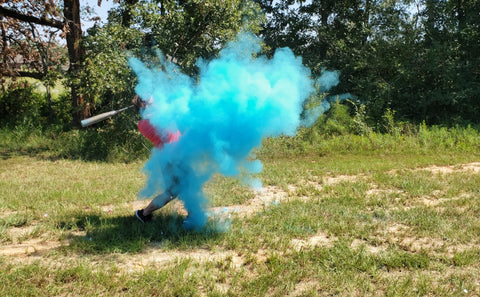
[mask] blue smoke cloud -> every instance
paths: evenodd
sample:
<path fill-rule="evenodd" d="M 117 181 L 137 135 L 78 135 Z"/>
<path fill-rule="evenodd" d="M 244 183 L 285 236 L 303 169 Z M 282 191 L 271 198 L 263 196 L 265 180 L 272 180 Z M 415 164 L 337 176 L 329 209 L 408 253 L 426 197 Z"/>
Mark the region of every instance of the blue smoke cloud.
<path fill-rule="evenodd" d="M 303 121 L 300 118 L 305 100 L 315 92 L 315 82 L 311 77 L 310 70 L 303 65 L 301 58 L 295 56 L 289 48 L 278 49 L 271 60 L 263 56 L 257 56 L 261 48 L 261 40 L 251 34 L 243 33 L 221 51 L 218 58 L 210 61 L 200 60 L 196 63 L 200 70 L 198 79 L 194 79 L 182 73 L 175 64 L 167 62 L 163 70 L 147 68 L 139 59 L 131 58 L 129 64 L 138 77 L 137 94 L 144 99 L 151 99 L 152 103 L 142 114 L 158 131 L 179 129 L 181 136 L 178 141 L 167 145 L 161 150 L 154 148 L 150 158 L 145 164 L 144 171 L 147 175 L 146 187 L 139 193 L 139 197 L 150 197 L 169 187 L 169 181 L 173 180 L 172 176 L 178 176 L 180 181 L 178 188 L 179 196 L 189 214 L 189 220 L 196 229 L 201 228 L 207 223 L 206 200 L 203 191 L 203 187 L 213 174 L 218 173 L 228 176 L 245 177 L 251 187 L 261 187 L 261 181 L 250 176 L 262 171 L 262 163 L 251 155 L 253 149 L 261 145 L 262 138 L 284 135 L 294 136 L 301 124 L 311 125 L 328 106 L 310 113 Z M 338 72 L 325 72 L 318 82 L 324 92 L 338 83 Z"/>

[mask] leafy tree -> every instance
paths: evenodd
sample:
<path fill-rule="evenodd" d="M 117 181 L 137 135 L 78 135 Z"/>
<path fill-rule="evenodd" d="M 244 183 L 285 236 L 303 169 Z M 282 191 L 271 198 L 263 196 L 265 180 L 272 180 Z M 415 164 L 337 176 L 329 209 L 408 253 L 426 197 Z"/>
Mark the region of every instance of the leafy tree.
<path fill-rule="evenodd" d="M 430 124 L 444 124 L 479 123 L 478 114 L 480 110 L 480 94 L 479 65 L 478 55 L 480 43 L 478 37 L 478 23 L 477 19 L 480 12 L 480 4 L 476 1 L 450 1 L 424 0 L 415 18 L 419 19 L 419 26 L 413 40 L 407 38 L 397 39 L 399 44 L 406 46 L 409 50 L 408 55 L 397 54 L 398 74 L 393 81 L 392 95 L 395 99 L 390 106 L 397 111 L 400 117 L 418 122 L 425 121 Z"/>
<path fill-rule="evenodd" d="M 63 8 L 58 1 L 50 0 L 31 1 L 27 0 L 14 0 L 6 2 L 2 1 L 0 8 L 0 15 L 2 19 L 2 68 L 4 73 L 17 74 L 23 74 L 10 70 L 7 63 L 20 55 L 23 59 L 32 59 L 36 61 L 45 60 L 42 64 L 42 71 L 38 71 L 35 66 L 38 62 L 32 62 L 28 71 L 23 75 L 36 76 L 42 78 L 48 75 L 52 60 L 46 57 L 52 58 L 49 52 L 45 50 L 55 37 L 61 37 L 65 39 L 68 51 L 71 96 L 73 112 L 73 121 L 76 125 L 86 116 L 83 104 L 83 95 L 77 92 L 76 80 L 83 57 L 83 51 L 81 45 L 82 33 L 80 15 L 80 0 L 63 0 Z M 44 34 L 49 35 L 49 42 L 43 41 L 37 30 L 43 30 Z M 29 44 L 36 44 L 37 54 L 29 50 Z M 20 29 L 21 35 L 14 34 Z M 56 65 L 60 65 L 62 61 L 57 61 Z M 37 26 L 42 26 L 42 29 L 37 29 Z"/>
<path fill-rule="evenodd" d="M 84 94 L 87 109 L 92 114 L 128 106 L 134 94 L 136 78 L 128 65 L 128 58 L 132 56 L 139 57 L 153 67 L 162 67 L 162 57 L 157 54 L 162 52 L 167 58 L 178 64 L 185 73 L 193 76 L 197 73 L 195 62 L 199 57 L 209 58 L 214 56 L 223 45 L 243 29 L 258 31 L 263 16 L 256 5 L 251 2 L 241 0 L 219 1 L 163 1 L 123 0 L 109 12 L 108 22 L 104 27 L 95 26 L 87 31 L 88 35 L 83 37 L 82 42 L 84 53 L 81 69 L 78 78 L 78 91 Z M 87 158 L 105 158 L 117 148 L 126 148 L 140 155 L 149 153 L 144 148 L 149 145 L 137 131 L 131 112 L 121 114 L 111 121 L 105 121 L 81 132 L 83 153 Z M 83 143 L 88 144 L 84 148 Z"/>
<path fill-rule="evenodd" d="M 272 51 L 277 48 L 286 46 L 291 48 L 295 54 L 302 56 L 304 62 L 312 71 L 313 75 L 319 75 L 324 69 L 341 70 L 340 84 L 330 92 L 339 93 L 351 93 L 360 98 L 368 98 L 367 92 L 374 88 L 371 78 L 366 78 L 373 70 L 369 60 L 374 60 L 374 54 L 372 50 L 372 36 L 375 31 L 374 17 L 378 14 L 379 8 L 374 1 L 368 0 L 344 1 L 321 0 L 305 1 L 268 1 L 260 0 L 259 2 L 267 15 L 268 20 L 267 24 L 261 32 L 267 44 Z"/>
<path fill-rule="evenodd" d="M 257 5 L 247 0 L 234 0 L 222 1 L 210 0 L 202 1 L 198 0 L 182 1 L 155 1 L 139 0 L 136 4 L 131 6 L 131 13 L 133 22 L 140 30 L 144 31 L 143 44 L 151 50 L 157 49 L 174 61 L 186 72 L 191 74 L 195 74 L 195 62 L 200 57 L 208 59 L 216 55 L 222 46 L 236 35 L 241 29 L 257 32 L 263 19 L 263 15 Z"/>
<path fill-rule="evenodd" d="M 128 66 L 128 57 L 133 54 L 139 51 L 142 45 L 142 34 L 139 30 L 126 28 L 117 23 L 112 23 L 102 28 L 94 27 L 89 30 L 89 35 L 85 36 L 82 43 L 85 49 L 85 54 L 82 66 L 82 71 L 78 77 L 79 90 L 85 97 L 87 109 L 89 113 L 100 111 L 112 110 L 130 104 L 130 101 L 134 94 L 135 77 Z"/>
<path fill-rule="evenodd" d="M 1 49 L 0 53 L 2 66 L 0 70 L 3 76 L 8 76 L 13 77 L 17 76 L 24 77 L 30 77 L 38 79 L 42 79 L 47 75 L 49 71 L 54 71 L 58 60 L 61 58 L 56 39 L 61 31 L 60 28 L 53 27 L 37 26 L 32 22 L 25 26 L 24 22 L 19 22 L 15 19 L 2 16 L 1 30 L 2 38 Z M 24 68 L 17 67 L 19 63 L 23 63 Z M 29 2 L 29 8 L 32 8 Z M 58 12 L 52 11 L 56 14 Z"/>
<path fill-rule="evenodd" d="M 215 56 L 223 45 L 230 40 L 241 30 L 258 31 L 264 16 L 253 2 L 241 0 L 217 1 L 213 0 L 203 1 L 165 1 L 125 0 L 119 2 L 119 6 L 110 11 L 108 24 L 102 28 L 96 27 L 92 28 L 84 39 L 85 56 L 80 80 L 82 93 L 86 94 L 86 100 L 92 109 L 101 109 L 107 105 L 110 109 L 126 105 L 133 95 L 135 79 L 128 66 L 127 61 L 129 56 L 136 56 L 155 66 L 162 66 L 158 54 L 163 53 L 166 57 L 180 66 L 185 73 L 192 75 L 196 74 L 195 62 L 201 57 L 207 59 Z"/>
<path fill-rule="evenodd" d="M 58 75 L 61 65 L 65 63 L 65 53 L 62 47 L 58 44 L 57 39 L 62 31 L 60 25 L 52 21 L 52 26 L 40 26 L 30 19 L 26 26 L 24 22 L 12 17 L 5 17 L 0 14 L 1 24 L 1 33 L 2 41 L 0 45 L 0 72 L 2 76 L 1 80 L 3 91 L 6 92 L 6 82 L 5 77 L 31 77 L 42 81 L 46 88 L 50 114 L 52 114 L 50 88 L 54 83 Z M 29 2 L 15 1 L 9 4 L 13 7 L 18 7 L 32 18 L 39 14 L 39 5 Z M 46 9 L 44 12 L 45 18 L 43 22 L 47 24 L 47 18 L 58 17 L 58 12 L 55 7 L 44 2 Z M 36 21 L 42 22 L 38 16 Z M 13 14 L 16 11 L 11 11 L 7 13 Z"/>
<path fill-rule="evenodd" d="M 292 48 L 296 54 L 303 56 L 305 63 L 317 74 L 324 68 L 340 70 L 342 74 L 336 92 L 351 92 L 367 104 L 370 117 L 380 123 L 386 110 L 394 110 L 398 119 L 420 122 L 426 120 L 428 124 L 474 122 L 479 123 L 478 114 L 480 110 L 479 65 L 480 45 L 478 16 L 480 12 L 480 2 L 476 0 L 371 0 L 339 1 L 323 0 L 301 1 L 288 0 L 280 1 L 257 0 L 269 18 L 262 31 L 268 46 L 272 49 L 284 46 Z"/>

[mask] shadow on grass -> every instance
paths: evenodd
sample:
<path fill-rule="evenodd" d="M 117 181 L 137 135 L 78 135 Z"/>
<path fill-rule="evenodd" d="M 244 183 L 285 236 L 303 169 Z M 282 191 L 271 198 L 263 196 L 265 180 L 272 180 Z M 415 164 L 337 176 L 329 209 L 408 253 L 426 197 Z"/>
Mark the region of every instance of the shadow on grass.
<path fill-rule="evenodd" d="M 123 253 L 128 252 L 133 253 L 140 252 L 150 244 L 154 244 L 160 248 L 168 249 L 173 248 L 187 249 L 205 245 L 206 243 L 214 241 L 223 236 L 214 222 L 209 222 L 205 228 L 199 231 L 187 231 L 182 226 L 184 217 L 177 214 L 159 214 L 154 217 L 153 221 L 144 224 L 139 221 L 133 216 L 109 216 L 94 214 L 83 214 L 76 216 L 69 221 L 58 222 L 57 228 L 67 230 L 77 230 L 86 231 L 86 236 L 73 234 L 67 237 L 70 241 L 70 245 L 63 248 L 68 252 L 87 254 L 97 254 L 119 252 Z"/>

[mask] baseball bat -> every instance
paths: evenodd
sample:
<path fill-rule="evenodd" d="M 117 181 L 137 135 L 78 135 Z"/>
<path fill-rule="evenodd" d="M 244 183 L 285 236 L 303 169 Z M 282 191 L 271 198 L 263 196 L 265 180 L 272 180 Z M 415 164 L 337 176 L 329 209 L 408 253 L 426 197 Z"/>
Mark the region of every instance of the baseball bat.
<path fill-rule="evenodd" d="M 115 110 L 107 112 L 88 118 L 81 121 L 81 123 L 82 127 L 86 127 L 104 120 L 113 116 L 121 112 L 130 108 L 134 107 L 136 105 L 132 105 L 118 110 Z"/>

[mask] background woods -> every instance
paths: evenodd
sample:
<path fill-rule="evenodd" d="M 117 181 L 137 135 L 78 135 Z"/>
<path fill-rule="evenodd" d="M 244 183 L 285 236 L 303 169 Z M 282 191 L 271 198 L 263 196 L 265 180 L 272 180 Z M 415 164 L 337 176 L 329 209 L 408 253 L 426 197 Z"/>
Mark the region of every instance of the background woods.
<path fill-rule="evenodd" d="M 59 124 L 66 132 L 89 115 L 126 106 L 134 93 L 135 78 L 127 64 L 128 56 L 135 56 L 152 65 L 162 65 L 159 52 L 178 65 L 186 73 L 194 77 L 197 73 L 196 61 L 201 57 L 207 60 L 216 56 L 220 49 L 241 30 L 253 31 L 264 39 L 263 54 L 270 55 L 279 47 L 290 47 L 317 76 L 324 70 L 340 70 L 340 84 L 328 94 L 318 93 L 313 101 L 333 94 L 349 94 L 350 99 L 342 102 L 343 107 L 331 111 L 325 116 L 333 117 L 342 109 L 351 120 L 344 122 L 348 131 L 367 131 L 390 132 L 394 124 L 403 123 L 401 130 L 410 130 L 418 124 L 453 126 L 478 125 L 480 104 L 480 38 L 479 29 L 480 1 L 399 0 L 395 1 L 366 0 L 350 1 L 315 0 L 309 1 L 248 1 L 244 0 L 208 1 L 125 0 L 96 2 L 92 5 L 80 0 L 4 1 L 0 5 L 1 31 L 0 53 L 2 92 L 0 111 L 2 125 L 15 126 L 25 121 L 46 128 Z M 85 133 L 95 133 L 116 143 L 121 139 L 132 136 L 134 125 L 130 115 L 105 122 Z M 107 20 L 100 21 L 93 12 L 101 5 L 110 7 Z M 329 121 L 321 120 L 315 128 L 317 133 L 328 131 L 318 126 Z M 41 92 L 34 85 L 39 80 L 46 90 Z M 352 121 L 362 123 L 353 127 Z"/>
<path fill-rule="evenodd" d="M 480 1 L 438 1 L 434 0 L 418 1 L 324 1 L 258 1 L 267 15 L 268 20 L 262 32 L 268 45 L 272 49 L 283 46 L 291 47 L 298 55 L 302 55 L 306 64 L 317 74 L 323 67 L 342 70 L 339 91 L 354 93 L 367 108 L 369 115 L 377 121 L 388 108 L 396 111 L 396 117 L 403 120 L 417 122 L 425 121 L 430 124 L 447 124 L 471 122 L 477 123 L 479 103 L 479 59 L 480 47 L 478 18 L 480 14 Z"/>

